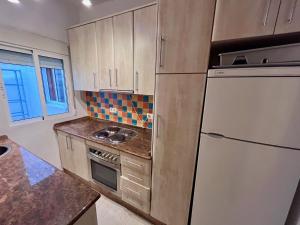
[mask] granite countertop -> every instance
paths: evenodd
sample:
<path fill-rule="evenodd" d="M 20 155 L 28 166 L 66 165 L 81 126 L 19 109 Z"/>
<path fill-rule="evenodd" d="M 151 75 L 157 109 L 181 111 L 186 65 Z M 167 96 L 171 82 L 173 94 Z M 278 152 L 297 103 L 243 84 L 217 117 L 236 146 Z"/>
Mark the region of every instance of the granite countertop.
<path fill-rule="evenodd" d="M 59 123 L 54 126 L 54 129 L 60 131 L 79 137 L 113 148 L 139 157 L 147 159 L 151 159 L 151 136 L 152 130 L 144 128 L 140 128 L 132 126 L 114 122 L 92 118 L 93 117 L 83 117 L 81 118 L 61 123 Z M 117 126 L 131 129 L 137 132 L 137 135 L 128 141 L 118 144 L 112 144 L 106 141 L 100 140 L 93 137 L 94 133 L 108 126 Z"/>
<path fill-rule="evenodd" d="M 99 199 L 100 195 L 95 191 L 75 178 L 68 175 L 34 155 L 22 147 L 12 141 L 6 136 L 0 136 L 0 145 L 9 147 L 11 150 L 0 157 L 0 225 L 68 225 L 73 224 Z"/>

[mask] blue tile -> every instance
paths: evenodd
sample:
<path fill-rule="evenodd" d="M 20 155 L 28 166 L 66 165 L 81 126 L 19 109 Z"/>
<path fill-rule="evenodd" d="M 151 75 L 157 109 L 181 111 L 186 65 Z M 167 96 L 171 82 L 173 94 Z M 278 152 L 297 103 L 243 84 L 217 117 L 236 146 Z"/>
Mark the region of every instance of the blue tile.
<path fill-rule="evenodd" d="M 123 118 L 122 117 L 118 117 L 118 122 L 122 123 L 123 122 Z"/>
<path fill-rule="evenodd" d="M 93 97 L 93 101 L 96 102 L 97 102 L 97 97 Z"/>
<path fill-rule="evenodd" d="M 92 97 L 93 93 L 91 92 L 87 92 L 87 95 L 91 97 Z"/>
<path fill-rule="evenodd" d="M 149 109 L 153 109 L 153 103 L 149 103 Z"/>
<path fill-rule="evenodd" d="M 132 98 L 132 96 L 131 95 L 127 95 L 127 100 L 131 100 Z"/>
<path fill-rule="evenodd" d="M 91 105 L 89 101 L 87 101 L 87 106 L 90 106 Z"/>
<path fill-rule="evenodd" d="M 108 120 L 110 119 L 110 116 L 109 115 L 105 115 L 105 119 Z"/>
<path fill-rule="evenodd" d="M 143 102 L 149 102 L 149 96 L 143 96 Z"/>
<path fill-rule="evenodd" d="M 98 102 L 97 105 L 99 107 L 101 107 L 101 103 Z"/>
<path fill-rule="evenodd" d="M 100 92 L 100 97 L 103 98 L 105 97 L 105 93 L 104 92 Z"/>
<path fill-rule="evenodd" d="M 105 109 L 101 109 L 101 113 L 104 114 L 105 114 Z"/>
<path fill-rule="evenodd" d="M 137 108 L 137 113 L 139 114 L 143 114 L 143 109 L 141 108 Z"/>
<path fill-rule="evenodd" d="M 114 108 L 114 105 L 113 104 L 109 104 L 110 109 L 111 108 Z"/>
<path fill-rule="evenodd" d="M 94 116 L 97 117 L 98 117 L 98 113 L 95 113 Z"/>
<path fill-rule="evenodd" d="M 94 112 L 94 108 L 92 106 L 91 108 L 91 112 Z"/>
<path fill-rule="evenodd" d="M 122 106 L 122 100 L 118 100 L 117 103 L 119 106 Z"/>
<path fill-rule="evenodd" d="M 132 117 L 132 113 L 127 113 L 127 117 L 131 119 Z"/>
<path fill-rule="evenodd" d="M 109 99 L 105 98 L 104 100 L 105 104 L 109 104 Z"/>
<path fill-rule="evenodd" d="M 123 106 L 122 109 L 123 112 L 127 112 L 127 106 Z"/>
<path fill-rule="evenodd" d="M 133 107 L 137 107 L 137 102 L 136 101 L 132 101 L 132 103 Z"/>
<path fill-rule="evenodd" d="M 117 99 L 117 93 L 113 93 L 112 96 L 113 99 Z"/>
<path fill-rule="evenodd" d="M 147 115 L 143 115 L 143 120 L 146 121 L 147 121 Z"/>
<path fill-rule="evenodd" d="M 149 123 L 148 126 L 149 129 L 152 129 L 152 123 Z"/>
<path fill-rule="evenodd" d="M 132 125 L 137 125 L 137 120 L 132 120 Z"/>

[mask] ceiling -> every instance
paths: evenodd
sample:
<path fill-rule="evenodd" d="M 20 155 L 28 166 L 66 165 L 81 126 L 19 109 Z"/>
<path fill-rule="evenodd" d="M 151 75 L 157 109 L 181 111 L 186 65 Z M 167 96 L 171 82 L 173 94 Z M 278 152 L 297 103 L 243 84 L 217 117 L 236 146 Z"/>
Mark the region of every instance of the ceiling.
<path fill-rule="evenodd" d="M 107 1 L 112 1 L 110 0 L 91 0 L 92 4 L 95 5 L 100 4 Z M 81 2 L 83 0 L 67 0 L 68 2 L 73 3 L 79 6 L 83 6 Z"/>

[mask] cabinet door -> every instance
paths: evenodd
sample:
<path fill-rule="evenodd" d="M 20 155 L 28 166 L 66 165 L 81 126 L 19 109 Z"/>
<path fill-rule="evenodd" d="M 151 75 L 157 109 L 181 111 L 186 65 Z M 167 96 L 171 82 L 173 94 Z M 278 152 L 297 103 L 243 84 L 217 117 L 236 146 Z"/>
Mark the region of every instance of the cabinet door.
<path fill-rule="evenodd" d="M 69 135 L 63 134 L 65 133 L 58 132 L 57 136 L 58 140 L 61 161 L 62 167 L 72 172 L 74 172 L 73 170 L 72 153 L 70 146 L 70 139 Z"/>
<path fill-rule="evenodd" d="M 206 73 L 208 65 L 213 17 L 215 2 L 214 0 L 184 0 L 159 0 L 159 36 L 157 56 L 157 73 Z"/>
<path fill-rule="evenodd" d="M 75 90 L 97 91 L 99 88 L 98 72 L 97 57 L 96 38 L 95 23 L 90 24 L 74 28 L 69 30 L 69 40 L 70 44 L 71 58 L 73 74 L 74 86 Z"/>
<path fill-rule="evenodd" d="M 88 165 L 88 161 L 86 148 L 85 141 L 76 137 L 71 136 L 70 141 L 71 139 L 71 146 L 73 167 L 73 172 L 77 175 L 85 179 L 85 180 L 89 180 Z"/>
<path fill-rule="evenodd" d="M 113 33 L 113 23 L 112 18 L 106 18 L 108 19 L 101 20 L 97 22 L 96 23 L 97 45 L 98 59 L 99 71 L 100 85 L 100 89 L 115 89 L 115 76 L 113 76 L 114 70 L 114 56 Z"/>
<path fill-rule="evenodd" d="M 277 16 L 279 8 L 280 0 L 242 0 L 242 4 L 240 0 L 217 0 L 215 16 L 213 34 L 212 41 L 218 41 L 251 37 L 267 35 L 272 35 L 274 31 Z"/>
<path fill-rule="evenodd" d="M 133 91 L 133 12 L 129 12 L 113 17 L 114 37 L 115 62 L 115 84 L 118 90 L 123 91 Z"/>
<path fill-rule="evenodd" d="M 134 92 L 138 94 L 150 95 L 154 95 L 155 77 L 156 50 L 157 11 L 157 5 L 152 6 L 148 7 L 137 10 L 134 13 L 134 72 L 135 70 L 134 79 Z"/>
<path fill-rule="evenodd" d="M 187 224 L 188 220 L 190 202 L 191 198 L 196 157 L 203 100 L 206 75 L 202 74 L 191 74 L 187 76 L 186 74 L 172 74 L 168 75 L 157 75 L 156 86 L 156 111 L 155 118 L 156 120 L 154 133 L 152 187 L 151 216 L 167 224 L 178 225 Z"/>
<path fill-rule="evenodd" d="M 275 32 L 275 34 L 289 33 L 292 32 L 299 32 L 300 30 L 300 1 L 296 0 L 283 0 L 285 1 L 281 1 L 280 9 L 277 21 Z"/>

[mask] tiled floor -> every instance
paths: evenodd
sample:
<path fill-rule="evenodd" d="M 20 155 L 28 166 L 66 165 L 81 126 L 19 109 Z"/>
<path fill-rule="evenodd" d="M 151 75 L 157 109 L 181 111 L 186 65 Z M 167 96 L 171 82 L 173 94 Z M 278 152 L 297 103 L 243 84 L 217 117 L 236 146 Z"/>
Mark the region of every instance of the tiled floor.
<path fill-rule="evenodd" d="M 100 199 L 96 202 L 97 213 L 98 225 L 151 225 L 151 224 L 135 214 L 118 204 L 114 202 L 102 195 Z"/>

